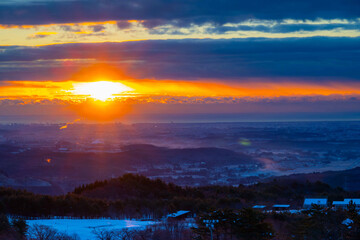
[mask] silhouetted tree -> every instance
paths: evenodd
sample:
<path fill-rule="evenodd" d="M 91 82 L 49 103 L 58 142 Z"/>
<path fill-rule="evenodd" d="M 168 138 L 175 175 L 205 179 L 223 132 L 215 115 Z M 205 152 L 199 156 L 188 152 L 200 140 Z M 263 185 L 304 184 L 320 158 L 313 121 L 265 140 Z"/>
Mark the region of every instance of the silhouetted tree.
<path fill-rule="evenodd" d="M 50 227 L 42 225 L 40 225 L 34 224 L 29 230 L 28 235 L 30 240 L 53 240 L 56 238 L 57 232 L 56 230 Z"/>
<path fill-rule="evenodd" d="M 10 228 L 10 224 L 9 220 L 7 216 L 3 214 L 1 214 L 0 217 L 0 232 L 8 231 Z"/>
<path fill-rule="evenodd" d="M 14 229 L 17 233 L 19 233 L 20 236 L 25 236 L 26 233 L 28 229 L 28 226 L 25 220 L 21 218 L 17 218 L 19 219 L 13 219 L 11 222 L 11 224 Z"/>
<path fill-rule="evenodd" d="M 76 235 L 69 235 L 65 233 L 60 232 L 55 229 L 48 226 L 35 224 L 31 227 L 30 227 L 27 235 L 29 240 L 79 240 L 79 237 Z"/>
<path fill-rule="evenodd" d="M 348 232 L 345 238 L 351 240 L 360 239 L 360 216 L 357 209 L 356 204 L 352 201 L 351 200 L 347 207 L 347 211 L 346 213 L 349 220 L 350 218 L 350 221 L 348 225 L 347 224 Z"/>
<path fill-rule="evenodd" d="M 274 236 L 274 232 L 271 225 L 268 223 L 264 222 L 266 216 L 262 213 L 249 208 L 245 208 L 240 210 L 239 217 L 235 221 L 234 230 L 236 235 L 239 239 L 250 240 L 259 240 L 272 239 Z"/>
<path fill-rule="evenodd" d="M 330 208 L 324 208 L 318 205 L 313 204 L 311 209 L 303 212 L 304 214 L 302 218 L 301 217 L 297 223 L 298 227 L 294 234 L 296 240 L 297 239 L 320 240 L 324 239 L 329 240 L 339 240 L 343 239 L 346 231 L 346 227 L 342 223 L 345 218 L 344 212 L 331 210 Z"/>
<path fill-rule="evenodd" d="M 271 224 L 265 222 L 265 215 L 262 213 L 249 208 L 245 208 L 236 213 L 232 210 L 224 210 L 214 211 L 202 217 L 198 222 L 198 227 L 194 229 L 194 233 L 196 233 L 200 239 L 210 236 L 210 230 L 206 224 L 207 219 L 213 221 L 213 235 L 217 238 L 232 239 L 232 238 L 248 240 L 263 240 L 272 239 L 274 236 L 274 232 L 272 228 Z"/>

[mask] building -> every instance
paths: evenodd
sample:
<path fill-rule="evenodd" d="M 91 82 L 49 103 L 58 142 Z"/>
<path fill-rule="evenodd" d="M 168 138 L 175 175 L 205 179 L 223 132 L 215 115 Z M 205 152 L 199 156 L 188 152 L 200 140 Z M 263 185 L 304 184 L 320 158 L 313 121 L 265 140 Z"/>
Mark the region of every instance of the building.
<path fill-rule="evenodd" d="M 272 206 L 272 209 L 275 211 L 289 211 L 290 207 L 290 205 L 286 204 L 276 204 Z"/>
<path fill-rule="evenodd" d="M 318 205 L 322 207 L 327 207 L 328 199 L 326 198 L 305 198 L 303 206 L 304 209 L 309 209 L 313 206 L 311 205 Z"/>
<path fill-rule="evenodd" d="M 190 217 L 191 213 L 190 211 L 182 210 L 179 211 L 175 213 L 169 214 L 168 214 L 166 218 L 167 218 L 167 220 L 173 221 L 180 220 L 184 220 L 189 217 Z"/>
<path fill-rule="evenodd" d="M 348 198 L 341 201 L 333 201 L 332 206 L 336 209 L 346 209 L 348 205 L 349 205 L 351 201 L 356 205 L 356 209 L 360 210 L 360 199 L 354 199 Z"/>
<path fill-rule="evenodd" d="M 332 205 L 335 209 L 345 209 L 347 205 L 344 201 L 334 201 L 333 200 Z"/>
<path fill-rule="evenodd" d="M 265 210 L 266 206 L 264 205 L 255 205 L 251 208 L 255 209 L 260 210 Z"/>

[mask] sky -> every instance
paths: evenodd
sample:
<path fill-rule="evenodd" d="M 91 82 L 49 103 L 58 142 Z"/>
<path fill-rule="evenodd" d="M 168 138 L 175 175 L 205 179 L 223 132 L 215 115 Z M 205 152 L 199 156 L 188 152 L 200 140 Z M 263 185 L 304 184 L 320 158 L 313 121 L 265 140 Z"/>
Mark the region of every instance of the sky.
<path fill-rule="evenodd" d="M 0 5 L 0 122 L 44 122 L 81 120 L 86 121 L 123 121 L 127 122 L 170 121 L 203 121 L 360 120 L 360 2 L 356 0 L 295 0 L 291 1 L 269 0 L 236 1 L 220 0 L 199 1 L 195 0 L 131 0 L 1 0 Z"/>

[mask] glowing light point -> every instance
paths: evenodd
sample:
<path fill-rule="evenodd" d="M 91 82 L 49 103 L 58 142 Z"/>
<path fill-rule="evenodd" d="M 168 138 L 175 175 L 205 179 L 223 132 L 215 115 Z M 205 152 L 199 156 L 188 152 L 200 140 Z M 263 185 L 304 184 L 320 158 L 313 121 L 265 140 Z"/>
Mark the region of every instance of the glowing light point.
<path fill-rule="evenodd" d="M 251 146 L 251 144 L 250 140 L 246 139 L 240 139 L 239 142 L 240 145 L 247 146 Z"/>

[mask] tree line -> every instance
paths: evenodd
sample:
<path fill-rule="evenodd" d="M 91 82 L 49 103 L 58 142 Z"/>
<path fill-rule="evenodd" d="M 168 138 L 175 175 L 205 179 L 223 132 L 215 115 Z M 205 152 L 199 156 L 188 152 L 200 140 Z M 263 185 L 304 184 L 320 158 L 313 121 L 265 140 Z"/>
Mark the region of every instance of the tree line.
<path fill-rule="evenodd" d="M 359 192 L 347 192 L 339 188 L 332 188 L 328 185 L 320 182 L 313 183 L 309 182 L 305 183 L 272 181 L 268 183 L 260 183 L 250 186 L 216 186 L 194 187 L 182 187 L 159 180 L 152 180 L 143 176 L 130 174 L 126 174 L 118 178 L 96 182 L 78 187 L 71 193 L 65 195 L 53 196 L 34 194 L 26 191 L 0 187 L 0 213 L 31 218 L 36 217 L 46 218 L 53 216 L 67 216 L 81 218 L 109 217 L 114 218 L 139 218 L 158 219 L 170 213 L 180 210 L 189 210 L 196 214 L 200 214 L 215 209 L 237 209 L 249 207 L 255 204 L 262 204 L 269 205 L 277 203 L 284 203 L 300 207 L 305 196 L 327 196 L 330 201 L 350 197 L 354 198 L 360 196 Z"/>

